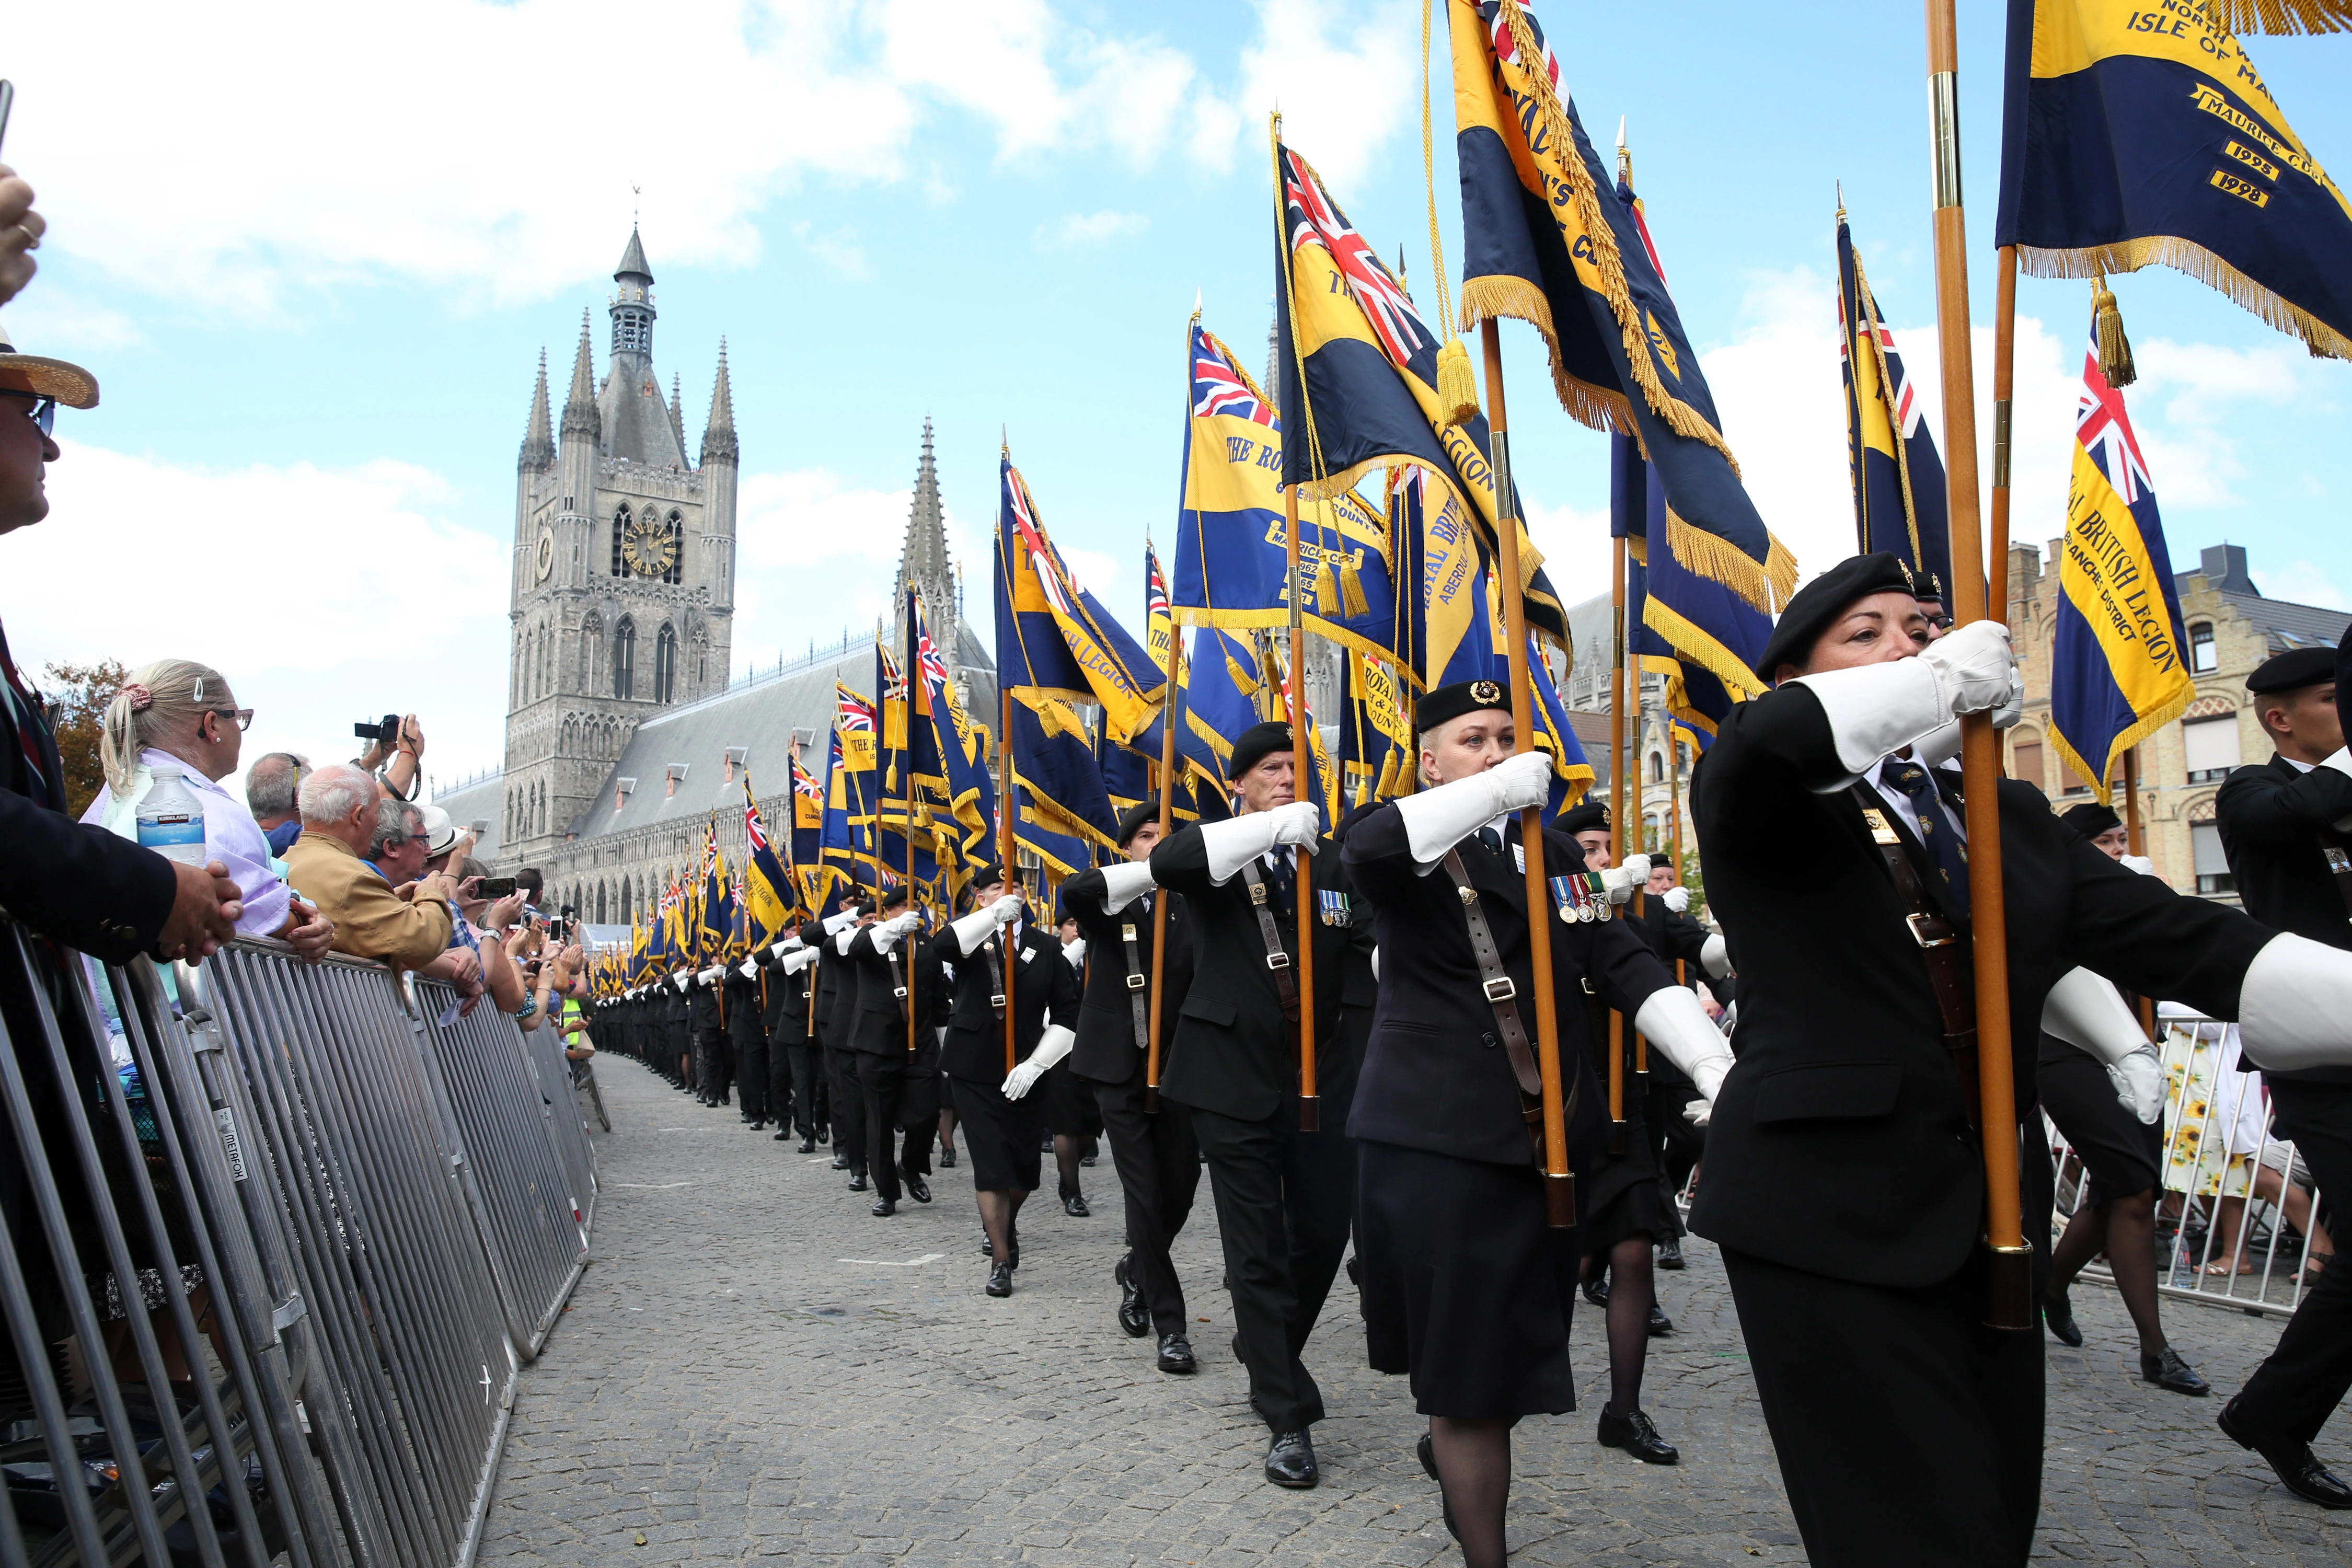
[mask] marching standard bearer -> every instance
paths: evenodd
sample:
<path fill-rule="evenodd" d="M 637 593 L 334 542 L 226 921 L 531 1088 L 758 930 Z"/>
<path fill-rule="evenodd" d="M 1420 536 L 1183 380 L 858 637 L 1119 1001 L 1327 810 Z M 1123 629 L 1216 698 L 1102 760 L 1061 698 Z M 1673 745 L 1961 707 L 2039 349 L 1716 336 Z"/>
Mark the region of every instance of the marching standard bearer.
<path fill-rule="evenodd" d="M 1817 1565 L 2022 1563 L 2032 1547 L 2042 1454 L 2043 1359 L 2038 1334 L 1984 1325 L 1986 1173 L 1971 1121 L 1978 1106 L 1966 864 L 1957 777 L 1913 754 L 1970 712 L 2013 723 L 2023 692 L 2003 626 L 1977 621 L 1935 642 L 1899 560 L 1884 552 L 1844 561 L 1792 597 L 1757 666 L 1776 689 L 1734 707 L 1694 773 L 1694 811 L 1711 905 L 1722 917 L 1740 987 L 1739 1058 L 1717 1097 L 1693 1229 L 1720 1244 L 1759 1394 L 1809 1559 Z M 2000 781 L 1999 802 L 2011 1016 L 2033 1020 L 2056 981 L 2078 965 L 2127 988 L 2240 1022 L 2243 1050 L 2265 1071 L 2352 1062 L 2352 957 L 2129 872 L 2063 826 L 2032 785 Z M 2014 1054 L 2016 1106 L 2034 1103 L 2033 1052 Z M 2126 1075 L 2123 1093 L 2152 1093 L 2154 1084 Z"/>
<path fill-rule="evenodd" d="M 1342 852 L 1355 885 L 1378 911 L 1379 999 L 1349 1127 L 1359 1145 L 1364 1309 L 1371 1365 L 1411 1376 L 1417 1409 L 1431 1418 L 1421 1458 L 1443 1487 L 1447 1521 L 1473 1568 L 1502 1564 L 1512 1427 L 1522 1415 L 1575 1409 L 1568 1337 L 1580 1251 L 1577 1231 L 1550 1229 L 1546 1210 L 1532 952 L 1536 937 L 1549 942 L 1572 1168 L 1581 1178 L 1607 1122 L 1607 1103 L 1588 1059 L 1586 987 L 1628 1017 L 1698 1086 L 1696 1121 L 1732 1060 L 1721 1036 L 1625 920 L 1601 917 L 1609 894 L 1575 871 L 1549 879 L 1549 908 L 1528 910 L 1520 812 L 1546 802 L 1552 765 L 1542 752 L 1517 754 L 1508 696 L 1497 682 L 1479 680 L 1437 688 L 1418 707 L 1423 790 L 1352 816 Z M 1576 841 L 1554 829 L 1544 839 L 1545 868 L 1583 866 Z M 1603 1412 L 1602 1424 L 1628 1425 L 1639 1411 Z M 1591 1201 L 1580 1179 L 1580 1211 Z"/>
<path fill-rule="evenodd" d="M 1149 799 L 1129 809 L 1118 824 L 1118 845 L 1126 862 L 1079 873 L 1063 883 L 1060 894 L 1094 955 L 1084 991 L 1069 1069 L 1095 1093 L 1124 1194 L 1128 1250 L 1114 1272 L 1122 1295 L 1118 1321 L 1134 1338 L 1157 1331 L 1159 1370 L 1179 1374 L 1195 1372 L 1183 1294 L 1169 1249 L 1189 1216 L 1199 1182 L 1200 1158 L 1188 1111 L 1170 1101 L 1147 1113 L 1145 1095 L 1158 900 L 1168 901 L 1160 1017 L 1172 1030 L 1192 979 L 1191 927 L 1181 898 L 1155 890 L 1148 858 L 1160 839 L 1157 801 Z"/>

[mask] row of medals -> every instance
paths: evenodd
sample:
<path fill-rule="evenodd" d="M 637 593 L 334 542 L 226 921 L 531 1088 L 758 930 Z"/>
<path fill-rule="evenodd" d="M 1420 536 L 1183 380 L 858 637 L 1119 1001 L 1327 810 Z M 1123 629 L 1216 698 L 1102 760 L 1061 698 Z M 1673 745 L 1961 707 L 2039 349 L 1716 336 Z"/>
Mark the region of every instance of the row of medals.
<path fill-rule="evenodd" d="M 1570 903 L 1559 905 L 1559 919 L 1566 923 L 1591 923 L 1596 921 L 1606 921 L 1615 918 L 1604 890 L 1592 889 L 1587 879 L 1592 873 L 1587 873 L 1567 879 L 1575 896 Z"/>

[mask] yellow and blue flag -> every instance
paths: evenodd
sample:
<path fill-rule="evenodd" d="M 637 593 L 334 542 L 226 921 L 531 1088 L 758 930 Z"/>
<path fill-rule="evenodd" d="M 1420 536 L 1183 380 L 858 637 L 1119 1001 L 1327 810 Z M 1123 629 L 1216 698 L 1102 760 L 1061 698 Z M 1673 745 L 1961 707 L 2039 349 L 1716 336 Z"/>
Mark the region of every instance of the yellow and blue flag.
<path fill-rule="evenodd" d="M 702 871 L 698 879 L 700 921 L 698 953 L 705 962 L 723 954 L 735 921 L 735 905 L 728 881 L 728 868 L 717 844 L 715 812 L 707 826 L 702 854 Z"/>
<path fill-rule="evenodd" d="M 1952 588 L 1945 468 L 1893 336 L 1880 315 L 1843 207 L 1839 208 L 1836 235 L 1839 277 L 1840 358 L 1845 396 L 1858 553 L 1893 552 L 1948 606 Z"/>
<path fill-rule="evenodd" d="M 1130 741 L 1156 717 L 1166 686 L 1148 652 L 1076 582 L 1047 536 L 1033 495 L 1006 453 L 1001 462 L 1001 504 L 994 577 L 999 681 L 1004 689 L 1101 706 L 1114 740 Z"/>
<path fill-rule="evenodd" d="M 2100 368 L 2095 331 L 2086 359 L 2054 616 L 2051 694 L 2051 737 L 2062 759 L 2107 804 L 2112 777 L 2125 750 L 2178 717 L 2196 696 L 2156 497 L 2119 392 L 2109 385 Z"/>
<path fill-rule="evenodd" d="M 1392 668 L 1360 650 L 1349 649 L 1342 654 L 1346 690 L 1339 724 L 1339 774 L 1344 809 L 1412 793 L 1418 748 L 1406 711 L 1405 689 Z"/>
<path fill-rule="evenodd" d="M 1464 223 L 1463 325 L 1508 316 L 1536 326 L 1548 348 L 1556 392 L 1570 416 L 1594 428 L 1632 436 L 1658 469 L 1665 505 L 1661 535 L 1689 571 L 1730 587 L 1758 610 L 1770 614 L 1793 592 L 1799 571 L 1793 553 L 1770 534 L 1743 486 L 1695 350 L 1624 204 L 1608 199 L 1611 184 L 1560 83 L 1559 67 L 1540 26 L 1516 0 L 1448 0 Z"/>
<path fill-rule="evenodd" d="M 1451 487 L 1433 482 L 1425 468 L 1402 468 L 1390 470 L 1386 507 L 1391 537 L 1398 542 L 1402 579 L 1416 586 L 1404 596 L 1404 627 L 1396 647 L 1398 662 L 1412 685 L 1423 689 L 1445 683 L 1475 625 L 1483 627 L 1489 559 L 1485 532 L 1475 525 L 1465 504 Z"/>
<path fill-rule="evenodd" d="M 826 906 L 835 874 L 824 864 L 824 833 L 825 822 L 825 782 L 812 774 L 800 759 L 797 742 L 791 756 L 792 800 L 789 867 L 794 878 L 801 904 L 810 919 L 834 912 Z"/>
<path fill-rule="evenodd" d="M 781 937 L 793 923 L 799 900 L 798 885 L 784 859 L 780 858 L 770 842 L 762 816 L 758 808 L 747 765 L 743 777 L 745 798 L 745 824 L 748 848 L 740 906 L 758 942 L 765 942 Z"/>
<path fill-rule="evenodd" d="M 1499 544 L 1496 480 L 1488 460 L 1489 429 L 1482 413 L 1454 425 L 1437 393 L 1439 335 L 1423 320 L 1403 285 L 1345 215 L 1305 158 L 1277 142 L 1276 154 L 1283 212 L 1276 276 L 1278 398 L 1283 424 L 1283 481 L 1299 486 L 1302 501 L 1341 498 L 1372 469 L 1407 463 L 1426 470 L 1464 502 L 1465 513 L 1494 546 Z M 1515 494 L 1507 509 L 1515 518 L 1527 623 L 1563 647 L 1568 642 L 1564 607 L 1546 574 Z"/>
<path fill-rule="evenodd" d="M 2089 278 L 2159 263 L 2196 277 L 2323 357 L 2352 358 L 2352 205 L 2294 132 L 2216 5 L 2150 4 L 2148 0 L 2010 0 L 2000 201 L 1994 244 L 2016 246 L 2020 268 L 2032 275 Z M 2264 10 L 2301 12 L 2301 0 L 2270 1 Z"/>
<path fill-rule="evenodd" d="M 1105 849 L 1114 849 L 1117 821 L 1085 724 L 1071 708 L 1051 696 L 1017 690 L 1013 693 L 1011 738 L 1013 772 L 1025 797 L 1015 831 L 1018 838 L 1034 821 L 1055 834 L 1078 838 Z M 1066 863 L 1069 858 L 1066 848 L 1048 845 L 1039 849 Z M 1075 868 L 1083 869 L 1092 860 L 1079 859 Z"/>
<path fill-rule="evenodd" d="M 1191 328 L 1191 373 L 1173 599 L 1185 624 L 1250 627 L 1287 624 L 1289 601 L 1282 424 L 1273 405 L 1226 346 L 1195 318 Z M 1311 629 L 1348 647 L 1388 654 L 1397 646 L 1399 611 L 1392 553 L 1384 521 L 1347 489 L 1320 500 L 1301 499 L 1299 543 L 1303 616 Z"/>

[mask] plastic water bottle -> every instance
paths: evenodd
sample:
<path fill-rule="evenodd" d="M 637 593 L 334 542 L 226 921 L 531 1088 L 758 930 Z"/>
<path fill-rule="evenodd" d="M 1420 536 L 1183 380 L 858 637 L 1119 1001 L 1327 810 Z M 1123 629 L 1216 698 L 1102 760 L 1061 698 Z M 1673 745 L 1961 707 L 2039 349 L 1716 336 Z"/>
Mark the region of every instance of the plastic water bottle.
<path fill-rule="evenodd" d="M 173 860 L 201 867 L 207 861 L 204 808 L 200 795 L 187 784 L 184 774 L 178 769 L 157 767 L 152 772 L 152 785 L 136 810 L 137 843 Z"/>

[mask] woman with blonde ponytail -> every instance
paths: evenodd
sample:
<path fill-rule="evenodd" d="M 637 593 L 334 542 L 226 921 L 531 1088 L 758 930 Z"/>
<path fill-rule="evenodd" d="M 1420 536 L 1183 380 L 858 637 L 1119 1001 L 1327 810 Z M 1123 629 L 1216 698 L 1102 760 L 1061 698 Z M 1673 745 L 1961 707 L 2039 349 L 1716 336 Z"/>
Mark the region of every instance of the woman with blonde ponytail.
<path fill-rule="evenodd" d="M 236 772 L 243 736 L 253 712 L 237 707 L 227 682 L 210 667 L 182 658 L 153 661 L 132 672 L 106 708 L 102 720 L 100 759 L 106 784 L 81 819 L 136 841 L 138 807 L 154 785 L 157 772 L 178 773 L 204 805 L 205 858 L 225 863 L 244 903 L 236 927 L 240 935 L 273 936 L 294 943 L 306 958 L 324 955 L 332 926 L 295 896 L 274 867 L 268 842 L 241 796 L 219 786 L 218 781 Z"/>

